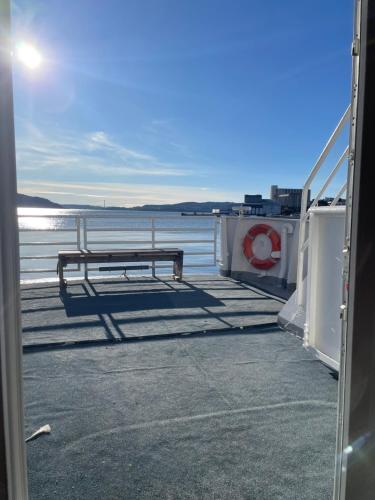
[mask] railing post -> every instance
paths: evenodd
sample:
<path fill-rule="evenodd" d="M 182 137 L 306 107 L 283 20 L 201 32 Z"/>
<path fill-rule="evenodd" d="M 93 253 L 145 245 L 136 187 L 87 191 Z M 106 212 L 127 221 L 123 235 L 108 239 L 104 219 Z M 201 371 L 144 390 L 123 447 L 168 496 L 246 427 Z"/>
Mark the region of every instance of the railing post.
<path fill-rule="evenodd" d="M 83 216 L 83 239 L 84 249 L 87 250 L 87 220 L 86 216 Z M 84 276 L 85 280 L 88 280 L 88 266 L 86 262 L 84 265 Z"/>
<path fill-rule="evenodd" d="M 152 230 L 151 234 L 152 238 L 152 249 L 156 248 L 155 247 L 155 220 L 153 217 L 151 220 L 151 226 Z M 153 261 L 152 264 L 152 276 L 154 279 L 156 275 L 155 268 L 155 261 Z"/>
<path fill-rule="evenodd" d="M 297 289 L 297 306 L 303 306 L 304 304 L 303 276 L 304 272 L 304 263 L 305 247 L 306 235 L 307 213 L 307 196 L 308 190 L 304 190 L 302 197 L 301 204 L 300 225 L 299 229 L 298 252 L 297 277 L 296 283 Z"/>
<path fill-rule="evenodd" d="M 80 250 L 81 248 L 81 230 L 80 217 L 76 217 L 75 222 L 76 220 L 76 228 L 77 246 L 77 250 Z M 81 269 L 81 265 L 79 262 L 78 267 L 78 271 L 82 270 Z"/>
<path fill-rule="evenodd" d="M 216 217 L 214 219 L 214 247 L 213 252 L 214 266 L 217 266 L 217 236 L 218 232 L 217 229 L 218 221 Z"/>

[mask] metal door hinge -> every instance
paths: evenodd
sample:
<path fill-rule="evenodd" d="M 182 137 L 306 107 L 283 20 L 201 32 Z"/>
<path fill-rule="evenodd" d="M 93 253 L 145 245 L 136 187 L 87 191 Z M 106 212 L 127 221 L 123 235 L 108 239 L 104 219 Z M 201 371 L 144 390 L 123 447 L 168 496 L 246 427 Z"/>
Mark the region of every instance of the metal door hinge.
<path fill-rule="evenodd" d="M 340 307 L 340 317 L 343 321 L 347 321 L 347 306 L 346 304 L 342 304 Z"/>
<path fill-rule="evenodd" d="M 358 56 L 359 54 L 360 46 L 360 42 L 359 38 L 355 38 L 352 43 L 352 56 Z"/>

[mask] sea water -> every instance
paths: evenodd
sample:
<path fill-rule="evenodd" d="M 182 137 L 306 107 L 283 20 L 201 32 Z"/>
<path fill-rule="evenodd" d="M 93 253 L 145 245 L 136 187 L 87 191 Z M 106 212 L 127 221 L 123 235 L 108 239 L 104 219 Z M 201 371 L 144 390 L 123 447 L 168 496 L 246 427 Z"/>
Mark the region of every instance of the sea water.
<path fill-rule="evenodd" d="M 59 250 L 83 248 L 95 249 L 152 248 L 152 234 L 150 230 L 153 223 L 156 230 L 154 247 L 177 247 L 184 250 L 184 273 L 217 273 L 217 268 L 214 264 L 214 255 L 204 255 L 214 250 L 214 243 L 205 243 L 200 240 L 213 240 L 215 233 L 213 229 L 216 223 L 217 259 L 219 250 L 219 229 L 218 218 L 203 216 L 183 216 L 179 213 L 173 212 L 122 210 L 99 210 L 27 208 L 18 208 L 21 264 L 21 280 L 51 279 L 56 277 L 57 254 Z M 169 267 L 157 269 L 157 274 L 171 273 L 171 267 L 166 263 Z M 78 272 L 67 272 L 67 276 L 83 276 L 83 268 Z M 87 242 L 84 236 L 84 219 L 86 219 L 87 231 Z M 148 271 L 133 271 L 128 274 L 147 274 Z M 102 275 L 110 274 L 115 275 L 121 272 L 95 273 Z M 78 219 L 80 228 L 76 228 Z M 196 255 L 187 255 L 192 252 Z"/>

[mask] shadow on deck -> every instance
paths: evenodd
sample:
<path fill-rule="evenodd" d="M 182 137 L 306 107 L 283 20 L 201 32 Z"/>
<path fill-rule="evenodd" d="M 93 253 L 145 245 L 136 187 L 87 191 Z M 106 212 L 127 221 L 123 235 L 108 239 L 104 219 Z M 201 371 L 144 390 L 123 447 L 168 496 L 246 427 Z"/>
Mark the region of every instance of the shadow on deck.
<path fill-rule="evenodd" d="M 134 278 L 129 281 L 121 279 L 72 283 L 62 295 L 57 285 L 24 286 L 22 290 L 22 302 L 24 345 L 30 347 L 52 346 L 68 342 L 84 343 L 110 340 L 114 341 L 144 337 L 155 337 L 223 330 L 264 325 L 275 325 L 281 303 L 255 291 L 243 284 L 226 278 L 196 276 L 179 283 L 170 279 Z"/>
<path fill-rule="evenodd" d="M 229 279 L 195 276 L 182 283 L 166 280 L 133 279 L 129 282 L 114 280 L 72 284 L 62 298 L 56 285 L 23 286 L 22 299 L 25 347 L 24 366 L 26 426 L 28 434 L 48 422 L 53 432 L 28 444 L 30 499 L 223 499 L 328 499 L 332 497 L 335 438 L 337 383 L 330 371 L 304 350 L 299 339 L 279 330 L 275 323 L 280 303 Z"/>

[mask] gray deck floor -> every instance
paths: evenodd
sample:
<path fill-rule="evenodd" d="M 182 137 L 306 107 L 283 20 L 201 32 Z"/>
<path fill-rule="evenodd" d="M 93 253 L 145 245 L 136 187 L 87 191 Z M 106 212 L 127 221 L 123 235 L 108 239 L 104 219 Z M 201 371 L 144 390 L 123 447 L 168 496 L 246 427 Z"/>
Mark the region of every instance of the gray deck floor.
<path fill-rule="evenodd" d="M 72 341 L 97 341 L 109 339 L 121 339 L 138 336 L 188 333 L 274 323 L 277 319 L 277 314 L 282 304 L 265 296 L 254 292 L 246 285 L 229 279 L 212 276 L 192 276 L 186 281 L 179 283 L 171 279 L 133 278 L 128 282 L 122 279 L 82 282 L 70 284 L 65 295 L 60 295 L 58 285 L 54 284 L 32 286 L 24 286 L 22 290 L 22 304 L 24 339 L 25 345 Z"/>
<path fill-rule="evenodd" d="M 332 498 L 337 382 L 330 371 L 304 350 L 299 339 L 281 331 L 273 324 L 281 304 L 247 289 L 245 285 L 221 278 L 193 277 L 187 282 L 178 284 L 171 281 L 152 283 L 147 279 L 129 283 L 108 282 L 74 285 L 67 290 L 73 294 L 62 303 L 55 286 L 24 287 L 23 294 L 25 352 L 24 359 L 25 401 L 27 434 L 48 422 L 53 433 L 28 443 L 29 486 L 31 499 L 320 499 Z M 109 343 L 115 338 L 122 338 L 124 343 Z"/>

